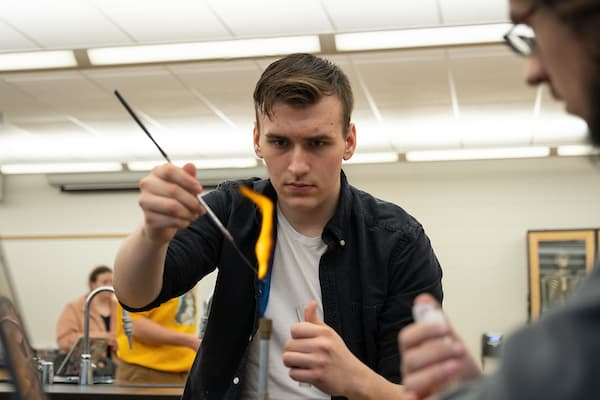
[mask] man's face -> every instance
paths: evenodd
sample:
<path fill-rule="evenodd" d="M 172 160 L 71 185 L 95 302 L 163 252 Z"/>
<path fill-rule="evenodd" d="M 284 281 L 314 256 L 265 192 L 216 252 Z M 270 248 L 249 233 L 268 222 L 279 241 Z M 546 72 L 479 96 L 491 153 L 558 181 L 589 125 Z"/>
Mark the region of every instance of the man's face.
<path fill-rule="evenodd" d="M 547 83 L 551 86 L 552 92 L 555 96 L 565 101 L 567 111 L 583 118 L 589 122 L 591 115 L 591 93 L 589 86 L 594 75 L 591 60 L 582 43 L 574 34 L 569 27 L 565 24 L 552 11 L 539 6 L 525 22 L 521 19 L 530 11 L 534 2 L 530 0 L 510 0 L 510 10 L 512 20 L 529 24 L 534 30 L 537 44 L 536 53 L 530 58 L 527 80 L 532 85 Z"/>
<path fill-rule="evenodd" d="M 90 284 L 90 289 L 93 290 L 99 287 L 104 286 L 112 286 L 112 272 L 105 272 L 97 275 L 96 281 Z M 107 292 L 98 293 L 98 297 L 102 297 L 104 299 L 108 299 L 112 298 L 112 293 L 107 291 Z"/>
<path fill-rule="evenodd" d="M 293 107 L 282 102 L 274 103 L 271 119 L 259 112 L 259 120 L 254 132 L 254 142 L 256 155 L 263 158 L 268 170 L 269 177 L 278 195 L 278 201 L 284 213 L 306 213 L 310 215 L 315 212 L 332 210 L 336 205 L 340 187 L 340 175 L 342 160 L 350 158 L 354 152 L 356 137 L 354 125 L 350 126 L 347 136 L 343 137 L 342 116 L 342 106 L 338 96 L 325 96 L 316 104 L 306 107 Z"/>

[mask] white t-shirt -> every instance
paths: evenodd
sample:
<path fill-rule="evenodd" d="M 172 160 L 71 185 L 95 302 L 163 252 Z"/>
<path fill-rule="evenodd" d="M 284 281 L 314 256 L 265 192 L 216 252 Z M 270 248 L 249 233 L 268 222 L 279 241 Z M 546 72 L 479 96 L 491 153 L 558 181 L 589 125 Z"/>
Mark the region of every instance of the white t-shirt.
<path fill-rule="evenodd" d="M 302 385 L 289 377 L 289 370 L 283 363 L 282 356 L 285 343 L 290 337 L 290 329 L 292 325 L 303 320 L 304 308 L 312 299 L 316 300 L 318 304 L 317 314 L 322 321 L 323 317 L 322 300 L 319 278 L 319 261 L 327 247 L 320 237 L 306 237 L 294 230 L 277 206 L 277 239 L 271 275 L 270 293 L 264 317 L 272 319 L 272 331 L 269 347 L 269 365 L 268 388 L 269 398 L 273 400 L 314 399 L 330 399 L 330 396 L 309 385 Z M 245 381 L 242 393 L 242 399 L 257 399 L 258 379 L 259 335 L 255 335 L 250 345 Z"/>

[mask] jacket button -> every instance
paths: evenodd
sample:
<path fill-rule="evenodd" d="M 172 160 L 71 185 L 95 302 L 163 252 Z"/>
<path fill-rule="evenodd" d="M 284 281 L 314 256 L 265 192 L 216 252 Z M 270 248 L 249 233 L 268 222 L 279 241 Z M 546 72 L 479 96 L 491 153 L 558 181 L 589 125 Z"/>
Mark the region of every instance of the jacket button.
<path fill-rule="evenodd" d="M 343 240 L 340 240 L 339 245 L 340 243 L 340 246 L 344 247 L 345 245 L 345 240 L 341 239 Z"/>
<path fill-rule="evenodd" d="M 253 337 L 251 334 L 248 339 L 249 342 L 251 342 L 253 338 Z"/>
<path fill-rule="evenodd" d="M 237 385 L 239 383 L 239 379 L 236 375 L 236 377 L 234 377 L 233 382 L 234 385 Z"/>

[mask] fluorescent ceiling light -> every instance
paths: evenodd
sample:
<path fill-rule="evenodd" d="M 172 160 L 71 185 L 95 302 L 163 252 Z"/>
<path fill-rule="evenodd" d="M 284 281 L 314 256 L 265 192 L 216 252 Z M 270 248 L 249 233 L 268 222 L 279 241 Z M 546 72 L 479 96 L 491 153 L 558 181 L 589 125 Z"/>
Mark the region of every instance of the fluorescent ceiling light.
<path fill-rule="evenodd" d="M 187 163 L 193 163 L 197 169 L 210 169 L 243 168 L 257 167 L 257 162 L 255 158 L 245 157 L 247 158 L 231 158 L 215 159 L 193 160 L 173 160 L 173 164 L 181 167 Z M 138 161 L 128 162 L 127 166 L 130 171 L 149 171 L 156 166 L 164 164 L 167 161 L 161 160 L 157 160 L 153 161 Z"/>
<path fill-rule="evenodd" d="M 406 160 L 411 162 L 430 161 L 473 160 L 482 159 L 497 159 L 520 158 L 528 158 L 545 157 L 550 155 L 550 149 L 547 147 L 515 147 L 513 148 L 500 148 L 478 149 L 435 150 L 429 151 L 410 151 L 406 153 Z"/>
<path fill-rule="evenodd" d="M 557 156 L 585 156 L 592 155 L 600 153 L 600 149 L 594 147 L 589 145 L 566 145 L 557 147 Z"/>
<path fill-rule="evenodd" d="M 337 51 L 349 51 L 419 47 L 446 46 L 451 45 L 493 43 L 501 42 L 504 34 L 509 30 L 512 24 L 496 24 L 456 26 L 399 30 L 349 33 L 335 35 L 335 43 Z"/>
<path fill-rule="evenodd" d="M 96 163 L 46 163 L 24 164 L 8 164 L 0 166 L 0 171 L 4 174 L 33 174 L 56 173 L 94 172 L 99 172 L 122 171 L 122 164 L 118 162 L 98 162 Z"/>
<path fill-rule="evenodd" d="M 270 56 L 286 54 L 297 52 L 316 53 L 320 52 L 320 45 L 318 36 L 301 36 L 253 39 L 247 39 L 193 43 L 184 43 L 103 48 L 90 49 L 87 51 L 91 64 L 96 65 L 125 64 L 211 59 L 252 57 L 257 56 Z"/>
<path fill-rule="evenodd" d="M 398 154 L 394 152 L 376 152 L 372 153 L 356 153 L 348 160 L 343 163 L 348 164 L 353 164 L 376 163 L 381 163 L 394 162 L 398 161 Z"/>
<path fill-rule="evenodd" d="M 78 66 L 73 51 L 64 50 L 66 51 L 42 51 L 0 54 L 0 70 L 4 71 L 36 69 L 57 68 L 73 67 Z"/>

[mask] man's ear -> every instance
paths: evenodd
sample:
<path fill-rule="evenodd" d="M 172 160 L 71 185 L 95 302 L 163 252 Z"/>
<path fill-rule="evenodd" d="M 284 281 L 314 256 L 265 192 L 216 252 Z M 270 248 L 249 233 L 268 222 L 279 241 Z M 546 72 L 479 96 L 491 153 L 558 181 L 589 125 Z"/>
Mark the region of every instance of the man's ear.
<path fill-rule="evenodd" d="M 257 122 L 255 120 L 254 124 L 253 133 L 253 139 L 254 149 L 255 153 L 258 158 L 262 158 L 262 152 L 260 146 L 260 135 L 259 130 L 257 126 Z"/>
<path fill-rule="evenodd" d="M 354 123 L 350 123 L 350 125 L 348 129 L 348 133 L 345 139 L 345 147 L 343 157 L 344 160 L 349 160 L 352 156 L 355 150 L 356 146 L 356 128 Z"/>

